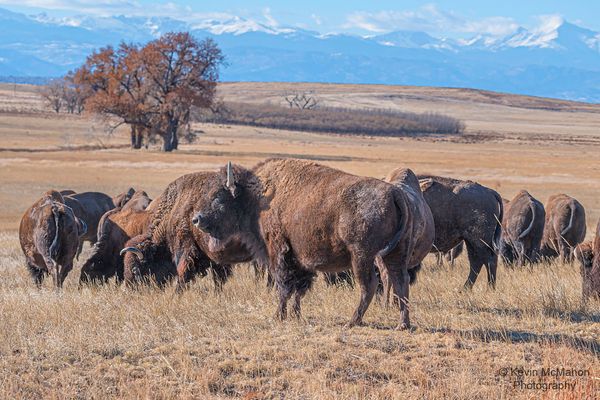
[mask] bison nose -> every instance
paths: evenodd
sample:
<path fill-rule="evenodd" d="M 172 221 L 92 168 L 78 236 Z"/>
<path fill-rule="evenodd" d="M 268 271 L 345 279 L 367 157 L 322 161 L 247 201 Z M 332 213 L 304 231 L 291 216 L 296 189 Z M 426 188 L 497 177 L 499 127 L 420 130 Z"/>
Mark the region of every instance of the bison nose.
<path fill-rule="evenodd" d="M 204 215 L 200 213 L 197 213 L 192 219 L 192 221 L 193 225 L 200 229 L 206 228 L 207 227 L 207 223 L 206 219 Z"/>

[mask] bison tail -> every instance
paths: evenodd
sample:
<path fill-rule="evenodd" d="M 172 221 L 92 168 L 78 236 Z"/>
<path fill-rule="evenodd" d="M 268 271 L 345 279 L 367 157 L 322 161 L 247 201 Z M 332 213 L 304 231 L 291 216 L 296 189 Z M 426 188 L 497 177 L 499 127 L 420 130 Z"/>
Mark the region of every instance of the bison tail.
<path fill-rule="evenodd" d="M 56 259 L 58 255 L 60 248 L 60 224 L 61 216 L 59 211 L 56 207 L 52 207 L 52 211 L 54 219 L 55 227 L 55 231 L 53 240 L 49 248 L 49 254 L 50 258 L 55 265 L 56 263 Z"/>
<path fill-rule="evenodd" d="M 496 227 L 494 232 L 493 241 L 493 250 L 498 251 L 500 244 L 502 229 L 503 214 L 504 214 L 503 206 L 503 202 L 501 196 L 497 192 L 493 191 L 495 197 L 498 204 L 498 209 L 499 213 L 496 217 Z"/>
<path fill-rule="evenodd" d="M 385 257 L 393 251 L 397 246 L 400 241 L 407 233 L 408 228 L 409 224 L 409 213 L 408 201 L 403 191 L 399 188 L 395 188 L 393 192 L 394 194 L 394 202 L 396 206 L 400 211 L 399 228 L 397 232 L 392 239 L 385 248 L 378 252 L 378 256 Z M 406 256 L 409 257 L 410 253 Z"/>
<path fill-rule="evenodd" d="M 420 262 L 419 264 L 411 269 L 408 270 L 409 278 L 409 284 L 412 285 L 416 282 L 418 272 L 419 272 L 422 266 L 422 265 Z"/>
<path fill-rule="evenodd" d="M 570 217 L 569 224 L 566 228 L 561 231 L 561 236 L 565 235 L 572 227 L 574 219 L 575 211 L 575 206 L 572 201 L 569 203 L 570 213 Z"/>
<path fill-rule="evenodd" d="M 533 228 L 536 215 L 535 206 L 532 201 L 530 204 L 530 208 L 532 213 L 532 216 L 531 221 L 529 225 L 518 237 L 518 239 L 522 239 L 523 238 L 530 233 Z"/>

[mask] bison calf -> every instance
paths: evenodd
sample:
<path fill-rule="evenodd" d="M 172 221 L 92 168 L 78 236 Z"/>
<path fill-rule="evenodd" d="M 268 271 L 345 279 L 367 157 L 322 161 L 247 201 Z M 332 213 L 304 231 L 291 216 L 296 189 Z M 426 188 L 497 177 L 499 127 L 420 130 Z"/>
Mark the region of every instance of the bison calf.
<path fill-rule="evenodd" d="M 25 256 L 27 266 L 36 285 L 41 287 L 45 275 L 49 273 L 52 277 L 56 288 L 62 287 L 64 280 L 72 268 L 75 255 L 79 246 L 80 238 L 86 231 L 85 226 L 75 215 L 70 207 L 65 204 L 63 197 L 59 192 L 51 190 L 29 208 L 22 217 L 19 230 L 19 236 L 21 247 Z"/>

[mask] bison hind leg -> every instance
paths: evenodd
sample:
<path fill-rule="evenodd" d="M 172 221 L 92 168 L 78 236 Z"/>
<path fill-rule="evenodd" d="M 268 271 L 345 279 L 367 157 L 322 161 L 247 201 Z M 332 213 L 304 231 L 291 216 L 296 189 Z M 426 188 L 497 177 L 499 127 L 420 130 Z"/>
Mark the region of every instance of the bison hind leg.
<path fill-rule="evenodd" d="M 353 253 L 352 256 L 352 267 L 356 282 L 357 282 L 360 289 L 360 300 L 351 320 L 347 325 L 347 327 L 352 327 L 358 325 L 362 325 L 364 314 L 369 306 L 377 290 L 379 280 L 375 270 L 375 257 L 366 257 Z"/>
<path fill-rule="evenodd" d="M 485 246 L 485 244 L 475 241 L 475 245 L 470 241 L 466 241 L 468 257 L 469 258 L 470 270 L 467 280 L 463 286 L 467 289 L 471 289 L 475 283 L 483 265 L 485 264 L 488 274 L 488 282 L 492 288 L 495 284 L 497 263 L 497 255 L 489 248 Z"/>
<path fill-rule="evenodd" d="M 292 311 L 294 316 L 299 319 L 301 316 L 301 299 L 311 287 L 314 280 L 315 274 L 313 272 L 301 269 L 298 269 L 296 275 L 294 282 L 294 303 Z"/>
<path fill-rule="evenodd" d="M 29 261 L 27 261 L 27 265 L 28 269 L 36 287 L 41 288 L 46 273 L 44 270 L 40 269 L 33 263 Z"/>

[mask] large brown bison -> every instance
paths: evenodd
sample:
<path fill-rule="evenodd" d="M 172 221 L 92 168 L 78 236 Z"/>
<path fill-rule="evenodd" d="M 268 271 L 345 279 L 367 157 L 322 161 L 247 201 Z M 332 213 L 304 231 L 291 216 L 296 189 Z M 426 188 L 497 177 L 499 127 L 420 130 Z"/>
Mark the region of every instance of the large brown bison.
<path fill-rule="evenodd" d="M 406 233 L 411 236 L 414 242 L 414 247 L 410 257 L 409 266 L 410 284 L 414 283 L 416 279 L 416 274 L 420 270 L 422 261 L 431 250 L 435 235 L 434 220 L 430 208 L 424 198 L 420 187 L 418 179 L 411 169 L 404 168 L 397 168 L 390 172 L 385 180 L 390 183 L 399 188 L 405 193 L 412 218 L 412 230 Z M 380 273 L 383 285 L 383 293 L 384 303 L 388 303 L 390 299 L 391 282 L 388 278 L 386 269 L 380 269 Z"/>
<path fill-rule="evenodd" d="M 123 259 L 119 253 L 129 239 L 143 233 L 149 225 L 152 215 L 152 207 L 147 210 L 151 200 L 145 191 L 136 191 L 125 205 L 106 212 L 102 217 L 99 224 L 97 241 L 94 245 L 91 255 L 81 268 L 80 283 L 92 282 L 103 283 L 115 275 L 118 283 L 123 279 Z"/>
<path fill-rule="evenodd" d="M 546 204 L 546 216 L 545 225 L 540 253 L 542 257 L 548 259 L 560 257 L 561 262 L 571 262 L 573 258 L 573 249 L 584 240 L 586 233 L 586 222 L 585 211 L 582 205 L 575 199 L 565 194 L 558 194 L 550 197 Z"/>
<path fill-rule="evenodd" d="M 287 318 L 287 302 L 294 295 L 293 313 L 299 317 L 301 299 L 310 287 L 317 272 L 334 272 L 346 270 L 351 266 L 361 291 L 360 302 L 348 326 L 359 325 L 377 289 L 378 281 L 374 262 L 385 269 L 400 300 L 401 320 L 399 328 L 409 328 L 408 298 L 410 258 L 415 244 L 411 236 L 413 220 L 407 195 L 397 187 L 377 179 L 356 176 L 315 163 L 292 159 L 268 159 L 249 170 L 239 166 L 223 168 L 218 178 L 202 188 L 203 198 L 196 205 L 195 226 L 209 235 L 215 249 L 232 240 L 244 242 L 254 257 L 269 266 L 279 293 L 278 318 Z"/>
<path fill-rule="evenodd" d="M 125 248 L 121 252 L 124 256 L 124 279 L 129 284 L 142 281 L 152 280 L 162 286 L 173 277 L 177 277 L 177 287 L 180 291 L 185 284 L 198 275 L 206 275 L 210 269 L 218 289 L 231 273 L 231 264 L 250 261 L 252 257 L 244 243 L 234 240 L 227 243 L 218 243 L 205 233 L 193 227 L 194 214 L 205 201 L 205 197 L 210 189 L 221 182 L 221 176 L 214 172 L 199 172 L 182 176 L 169 184 L 163 192 L 152 204 L 153 212 L 148 228 L 143 234 L 134 237 L 125 244 Z"/>
<path fill-rule="evenodd" d="M 503 207 L 502 200 L 499 194 L 493 190 L 474 182 L 443 177 L 424 175 L 418 175 L 424 197 L 432 211 L 435 225 L 435 236 L 433 252 L 448 252 L 463 240 L 467 248 L 470 266 L 470 272 L 465 284 L 465 288 L 472 288 L 482 267 L 485 263 L 487 269 L 488 283 L 491 287 L 495 287 L 498 256 L 496 250 L 501 234 L 501 224 L 503 217 Z"/>
<path fill-rule="evenodd" d="M 536 262 L 539 255 L 540 245 L 544 229 L 545 211 L 542 203 L 537 200 L 526 191 L 522 190 L 509 202 L 505 203 L 504 216 L 502 224 L 503 229 L 501 237 L 499 252 L 507 264 L 511 265 L 516 264 L 520 266 L 525 265 L 526 262 Z"/>
<path fill-rule="evenodd" d="M 40 287 L 46 274 L 50 274 L 57 288 L 62 287 L 64 280 L 72 268 L 74 258 L 78 248 L 81 235 L 85 233 L 85 228 L 75 215 L 70 207 L 65 204 L 63 197 L 59 192 L 52 190 L 45 194 L 26 211 L 21 220 L 19 231 L 19 236 L 21 247 L 25 256 L 27 266 L 36 285 Z"/>

